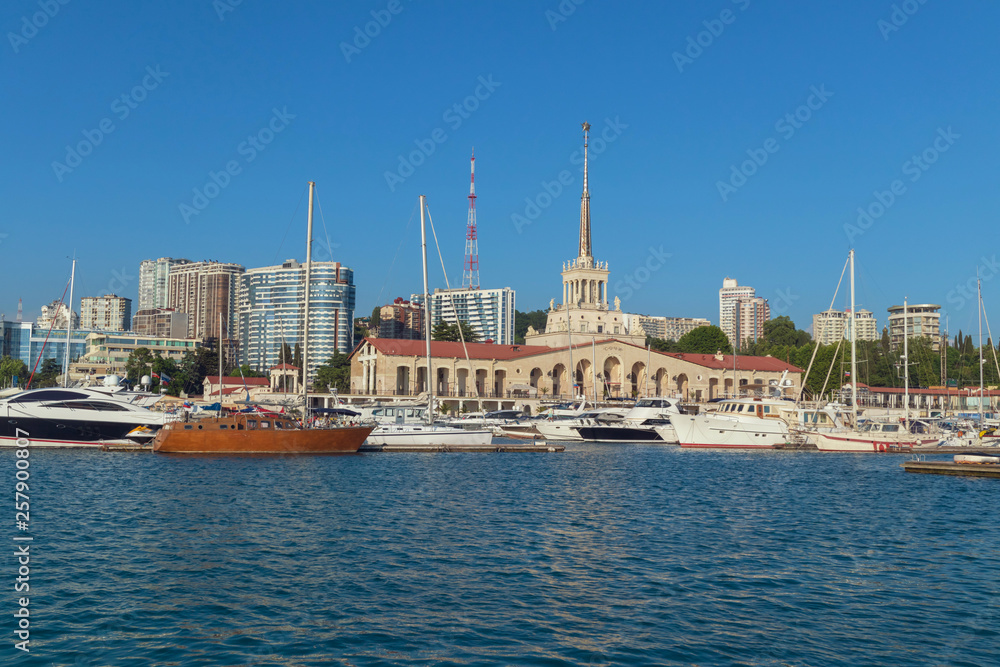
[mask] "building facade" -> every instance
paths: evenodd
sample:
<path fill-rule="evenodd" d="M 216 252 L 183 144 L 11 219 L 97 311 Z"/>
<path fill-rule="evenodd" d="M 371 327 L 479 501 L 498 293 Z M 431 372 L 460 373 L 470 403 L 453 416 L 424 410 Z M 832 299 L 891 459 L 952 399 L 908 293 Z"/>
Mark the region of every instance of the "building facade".
<path fill-rule="evenodd" d="M 629 330 L 638 325 L 645 331 L 646 335 L 663 340 L 670 340 L 677 341 L 684 335 L 697 328 L 711 325 L 710 321 L 704 318 L 684 318 L 638 315 L 625 315 L 625 322 Z"/>
<path fill-rule="evenodd" d="M 770 319 L 770 308 L 767 300 L 761 297 L 753 298 L 741 298 L 736 301 L 734 314 L 735 332 L 735 338 L 738 342 L 738 348 L 750 343 L 756 343 L 758 339 L 764 336 L 764 323 Z"/>
<path fill-rule="evenodd" d="M 431 341 L 431 372 L 434 394 L 457 405 L 467 399 L 485 400 L 483 410 L 510 406 L 528 396 L 566 399 L 581 395 L 595 399 L 651 396 L 678 397 L 685 400 L 702 401 L 730 396 L 765 396 L 776 390 L 786 370 L 791 384 L 782 389 L 784 396 L 793 397 L 798 393 L 802 371 L 778 358 L 739 356 L 735 367 L 732 355 L 662 353 L 620 340 L 603 340 L 560 347 L 472 343 L 465 346 L 455 342 Z M 351 355 L 351 394 L 413 397 L 428 391 L 425 342 L 368 338 Z"/>
<path fill-rule="evenodd" d="M 544 332 L 537 332 L 530 326 L 524 339 L 530 345 L 562 346 L 577 342 L 615 338 L 644 346 L 646 336 L 639 326 L 637 331 L 630 332 L 618 296 L 614 300 L 614 308 L 610 308 L 608 287 L 610 271 L 607 263 L 595 260 L 592 247 L 590 201 L 588 181 L 588 150 L 590 125 L 584 122 L 584 168 L 579 227 L 578 256 L 562 264 L 562 302 L 557 307 L 555 299 L 551 300 Z"/>
<path fill-rule="evenodd" d="M 71 312 L 65 304 L 55 300 L 49 304 L 43 305 L 40 310 L 40 314 L 36 321 L 37 326 L 41 329 L 48 330 L 50 327 L 54 329 L 66 329 L 68 325 L 67 314 Z M 80 321 L 78 313 L 72 311 L 72 327 L 77 329 L 80 325 Z"/>
<path fill-rule="evenodd" d="M 282 344 L 293 348 L 302 343 L 305 302 L 305 265 L 291 259 L 280 265 L 250 269 L 242 277 L 239 294 L 239 343 L 240 362 L 262 372 L 290 359 L 281 359 Z M 356 294 L 352 270 L 336 262 L 313 262 L 311 267 L 308 356 L 308 372 L 310 377 L 337 352 L 348 354 L 353 347 L 353 322 Z"/>
<path fill-rule="evenodd" d="M 831 345 L 850 336 L 848 325 L 850 321 L 850 308 L 843 311 L 832 309 L 813 315 L 813 340 L 822 345 Z M 872 341 L 877 340 L 879 336 L 876 319 L 871 311 L 857 308 L 854 319 L 856 335 L 856 340 Z"/>
<path fill-rule="evenodd" d="M 392 304 L 388 304 L 380 308 L 379 316 L 378 337 L 383 338 L 405 339 L 410 340 L 421 340 L 425 338 L 424 319 L 423 315 L 424 309 L 421 304 L 405 300 L 398 296 Z"/>
<path fill-rule="evenodd" d="M 888 327 L 891 347 L 895 349 L 902 345 L 904 330 L 909 338 L 922 337 L 929 339 L 933 350 L 939 351 L 941 343 L 940 318 L 940 305 L 932 304 L 909 304 L 905 306 L 906 313 L 904 318 L 904 306 L 900 305 L 889 307 Z"/>
<path fill-rule="evenodd" d="M 84 352 L 70 366 L 70 380 L 110 374 L 125 375 L 127 360 L 133 351 L 140 348 L 147 349 L 157 356 L 180 362 L 186 354 L 202 346 L 201 339 L 177 338 L 161 338 L 124 332 L 116 333 L 98 331 L 86 333 Z"/>
<path fill-rule="evenodd" d="M 130 330 L 132 320 L 132 299 L 110 294 L 99 297 L 85 297 L 81 298 L 80 317 L 80 326 L 84 329 L 121 332 Z"/>
<path fill-rule="evenodd" d="M 177 259 L 166 257 L 153 260 L 145 260 L 140 263 L 137 311 L 168 307 L 169 299 L 169 274 L 171 267 L 191 263 L 186 259 Z"/>
<path fill-rule="evenodd" d="M 182 313 L 166 308 L 154 308 L 139 311 L 134 315 L 132 330 L 137 334 L 170 338 L 183 338 L 187 335 L 189 315 Z"/>
<path fill-rule="evenodd" d="M 738 329 L 737 310 L 737 304 L 742 299 L 755 299 L 755 288 L 748 286 L 739 286 L 737 280 L 726 277 L 723 282 L 723 286 L 719 292 L 719 325 L 728 338 L 731 345 L 738 347 L 740 340 Z"/>
<path fill-rule="evenodd" d="M 437 289 L 430 296 L 430 323 L 432 328 L 442 321 L 454 323 L 460 320 L 466 322 L 478 335 L 478 340 L 482 342 L 489 340 L 499 344 L 512 344 L 514 339 L 515 291 L 508 287 L 498 289 Z M 420 309 L 423 300 L 423 294 L 413 294 L 410 301 Z"/>
<path fill-rule="evenodd" d="M 233 340 L 237 338 L 236 322 L 237 297 L 241 277 L 245 271 L 243 265 L 206 261 L 172 265 L 168 277 L 168 302 L 166 307 L 189 315 L 186 338 Z"/>

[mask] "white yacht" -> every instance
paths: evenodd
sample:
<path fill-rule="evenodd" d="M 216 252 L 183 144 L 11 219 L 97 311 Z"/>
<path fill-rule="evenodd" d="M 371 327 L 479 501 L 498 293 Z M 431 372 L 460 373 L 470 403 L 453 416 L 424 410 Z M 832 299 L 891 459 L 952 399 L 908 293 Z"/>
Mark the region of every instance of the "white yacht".
<path fill-rule="evenodd" d="M 42 388 L 23 391 L 0 400 L 0 446 L 14 446 L 19 437 L 27 438 L 33 447 L 99 447 L 104 444 L 116 444 L 140 442 L 151 438 L 168 417 L 163 413 L 158 413 L 130 402 L 127 393 L 110 393 L 89 389 Z"/>
<path fill-rule="evenodd" d="M 676 401 L 657 397 L 638 399 L 634 406 L 619 419 L 609 420 L 606 415 L 599 415 L 594 419 L 595 423 L 583 424 L 577 427 L 577 432 L 582 440 L 598 442 L 643 442 L 648 441 L 673 443 L 677 441 L 675 430 L 671 422 L 671 417 L 679 413 Z"/>
<path fill-rule="evenodd" d="M 838 432 L 817 433 L 813 435 L 817 448 L 821 451 L 852 452 L 871 452 L 908 451 L 916 448 L 934 445 L 940 441 L 939 437 L 927 434 L 914 434 L 905 428 L 905 424 L 877 422 L 867 422 L 858 429 Z"/>
<path fill-rule="evenodd" d="M 789 441 L 788 423 L 783 415 L 791 403 L 778 399 L 749 397 L 738 399 L 728 399 L 718 403 L 718 410 L 697 415 L 676 414 L 671 416 L 671 421 L 675 429 L 680 446 L 687 448 L 773 448 Z"/>
<path fill-rule="evenodd" d="M 592 426 L 598 424 L 597 419 L 602 416 L 606 416 L 607 412 L 599 410 L 591 410 L 572 417 L 541 419 L 534 422 L 535 429 L 542 438 L 549 440 L 574 441 L 584 441 L 578 430 L 582 426 Z"/>

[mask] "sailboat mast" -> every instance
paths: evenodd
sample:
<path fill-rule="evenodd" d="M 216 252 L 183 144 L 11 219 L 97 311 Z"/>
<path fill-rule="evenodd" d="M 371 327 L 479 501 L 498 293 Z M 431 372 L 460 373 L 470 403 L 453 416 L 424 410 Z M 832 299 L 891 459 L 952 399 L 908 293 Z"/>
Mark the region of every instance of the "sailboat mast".
<path fill-rule="evenodd" d="M 855 305 L 854 252 L 852 248 L 850 251 L 850 294 L 851 306 L 850 329 L 851 355 L 851 375 L 852 397 L 852 427 L 857 429 L 857 373 L 856 350 L 856 328 Z"/>
<path fill-rule="evenodd" d="M 221 408 L 223 397 L 223 353 L 222 330 L 223 316 L 220 310 L 219 317 L 219 328 L 217 342 L 218 340 L 217 350 L 219 373 L 219 392 L 220 414 L 221 416 Z"/>
<path fill-rule="evenodd" d="M 72 307 L 74 299 L 74 289 L 76 260 L 75 257 L 72 261 L 71 277 L 67 317 L 67 329 L 65 355 L 63 367 L 63 387 L 68 387 L 69 364 L 71 353 L 72 314 Z"/>
<path fill-rule="evenodd" d="M 309 322 L 311 282 L 311 249 L 313 234 L 313 213 L 315 182 L 308 182 L 309 190 L 307 229 L 307 240 L 304 285 L 304 310 L 302 344 L 303 409 L 303 424 L 308 425 L 308 389 L 309 381 L 308 360 Z"/>
<path fill-rule="evenodd" d="M 980 427 L 983 427 L 984 418 L 983 405 L 984 395 L 983 366 L 984 362 L 983 357 L 982 322 L 983 305 L 981 291 L 981 280 L 977 275 L 978 314 L 979 324 L 979 377 L 980 381 L 979 410 L 979 417 Z"/>
<path fill-rule="evenodd" d="M 909 430 L 909 370 L 908 347 L 908 329 L 907 320 L 908 316 L 907 303 L 907 298 L 904 296 L 903 316 L 903 337 L 904 351 L 903 355 L 904 359 L 904 425 L 908 433 Z"/>
<path fill-rule="evenodd" d="M 425 218 L 425 196 L 420 194 L 419 198 L 421 229 L 421 245 L 422 255 L 425 332 L 427 375 L 426 379 L 428 391 L 428 421 L 433 424 L 433 404 L 434 396 L 431 378 L 432 367 L 431 356 L 431 343 L 432 331 L 430 314 L 431 308 L 429 297 L 429 284 L 428 277 L 426 231 Z M 458 326 L 461 327 L 461 320 L 458 320 Z"/>

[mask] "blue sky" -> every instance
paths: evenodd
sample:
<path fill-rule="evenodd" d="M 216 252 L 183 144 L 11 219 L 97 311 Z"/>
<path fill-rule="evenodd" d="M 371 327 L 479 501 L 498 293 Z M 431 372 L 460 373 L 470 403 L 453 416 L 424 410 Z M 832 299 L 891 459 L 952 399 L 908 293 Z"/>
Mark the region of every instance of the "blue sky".
<path fill-rule="evenodd" d="M 591 180 L 594 255 L 610 264 L 612 290 L 628 312 L 718 319 L 718 290 L 727 275 L 751 286 L 804 329 L 829 304 L 849 247 L 858 252 L 858 302 L 885 323 L 886 307 L 908 299 L 944 305 L 952 332 L 974 330 L 976 308 L 961 291 L 982 267 L 987 312 L 1000 303 L 996 261 L 1000 129 L 997 119 L 1000 6 L 987 1 L 765 3 L 754 0 L 613 3 L 594 1 L 469 3 L 404 0 L 342 3 L 187 0 L 167 3 L 9 0 L 0 12 L 3 132 L 0 189 L 0 254 L 5 267 L 0 309 L 11 319 L 21 296 L 28 316 L 63 292 L 74 251 L 79 260 L 76 297 L 115 291 L 135 299 L 139 261 L 164 256 L 233 261 L 253 268 L 304 255 L 305 183 L 318 182 L 317 238 L 330 234 L 333 258 L 355 269 L 359 313 L 421 289 L 417 195 L 426 194 L 452 284 L 461 283 L 470 153 L 475 146 L 482 285 L 516 288 L 519 310 L 542 308 L 561 298 L 560 263 L 575 256 L 579 213 L 581 121 L 593 124 Z M 435 263 L 431 285 L 445 284 Z M 858 224 L 859 206 L 873 215 Z"/>

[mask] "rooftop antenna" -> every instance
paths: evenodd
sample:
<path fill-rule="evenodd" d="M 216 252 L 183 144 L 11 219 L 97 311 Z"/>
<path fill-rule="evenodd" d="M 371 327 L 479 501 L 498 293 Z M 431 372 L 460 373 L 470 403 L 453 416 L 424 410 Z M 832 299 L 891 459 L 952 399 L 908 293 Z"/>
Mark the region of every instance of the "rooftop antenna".
<path fill-rule="evenodd" d="M 477 229 L 475 206 L 476 197 L 474 180 L 475 172 L 474 148 L 471 159 L 471 175 L 469 201 L 469 208 L 467 226 L 463 280 L 462 287 L 469 289 L 480 289 Z"/>

